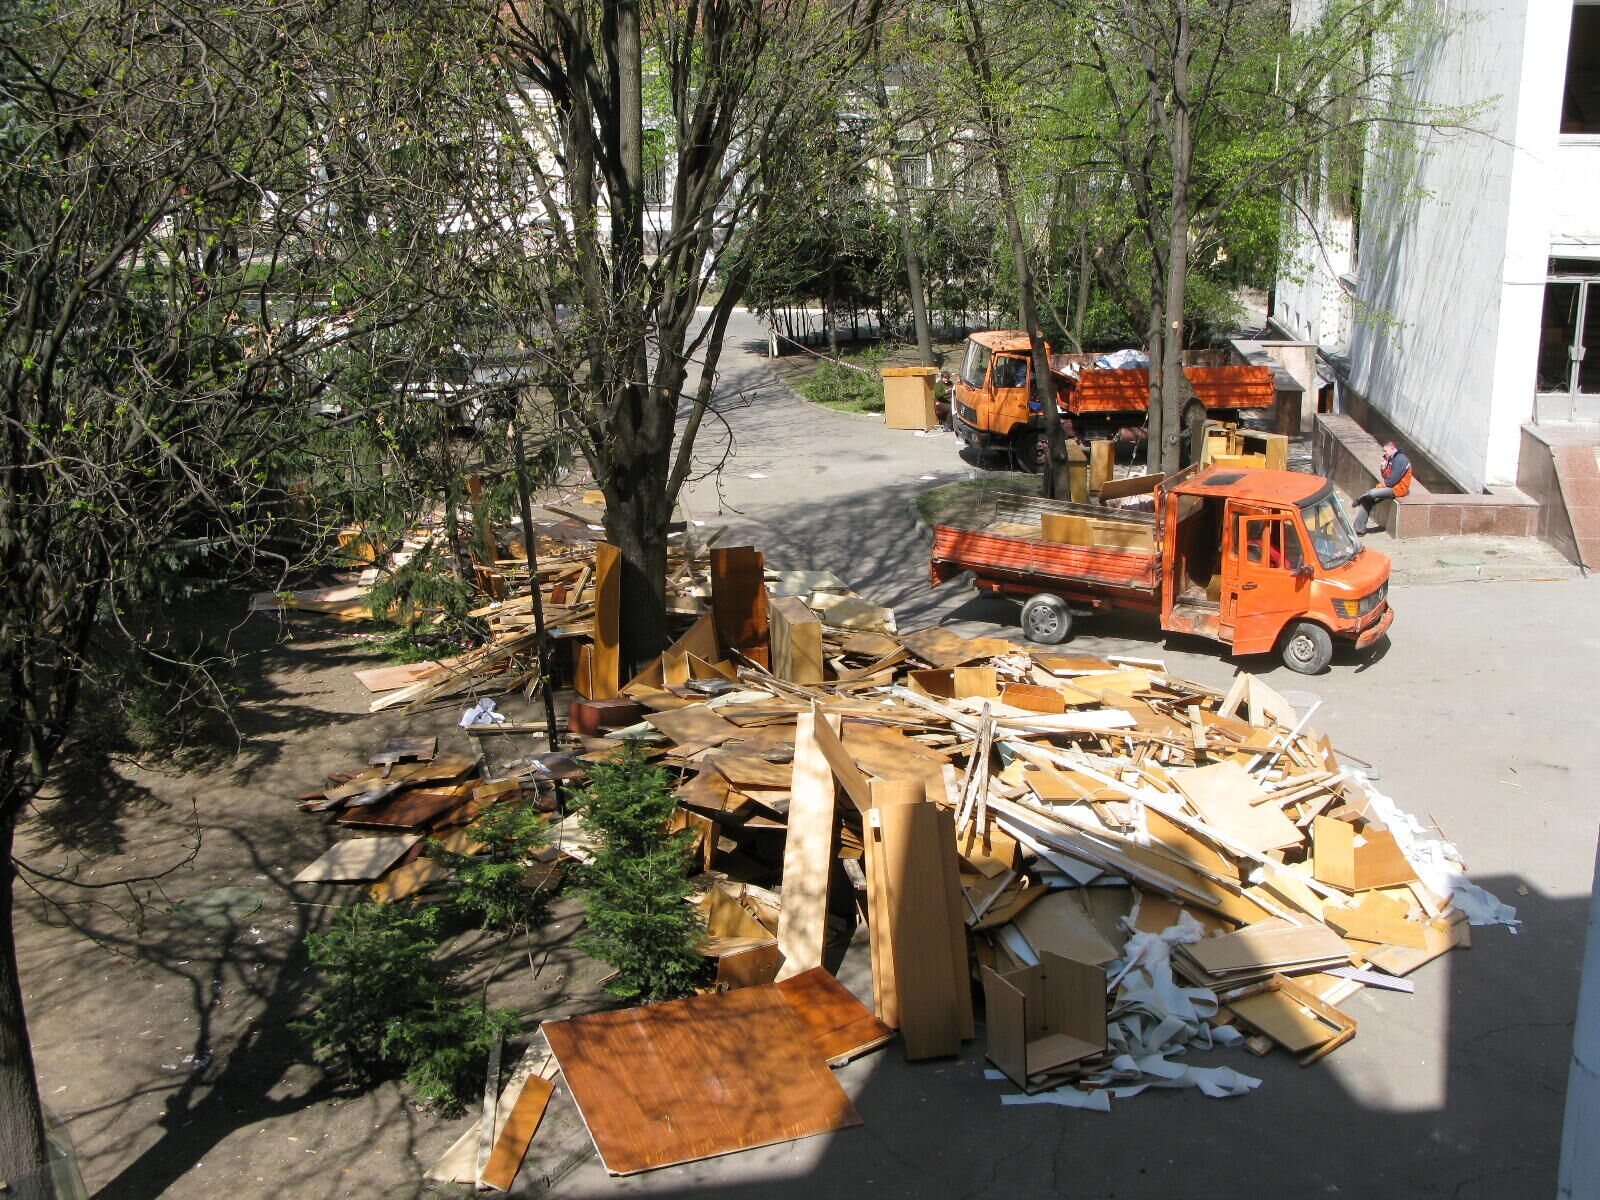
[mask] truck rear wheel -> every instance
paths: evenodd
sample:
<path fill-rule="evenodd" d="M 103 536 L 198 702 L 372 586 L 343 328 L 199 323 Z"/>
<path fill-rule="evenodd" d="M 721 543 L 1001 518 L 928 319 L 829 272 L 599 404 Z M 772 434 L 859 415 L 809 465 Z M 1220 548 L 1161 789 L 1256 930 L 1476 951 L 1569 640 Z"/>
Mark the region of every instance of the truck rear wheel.
<path fill-rule="evenodd" d="M 1072 614 L 1066 602 L 1058 596 L 1047 594 L 1039 594 L 1029 599 L 1022 608 L 1020 622 L 1023 633 L 1029 641 L 1047 645 L 1059 645 L 1069 637 L 1072 625 Z"/>
<path fill-rule="evenodd" d="M 1328 668 L 1332 658 L 1333 650 L 1332 637 L 1326 629 L 1312 621 L 1298 621 L 1289 627 L 1283 638 L 1281 656 L 1285 666 L 1298 673 L 1309 675 L 1319 674 Z"/>

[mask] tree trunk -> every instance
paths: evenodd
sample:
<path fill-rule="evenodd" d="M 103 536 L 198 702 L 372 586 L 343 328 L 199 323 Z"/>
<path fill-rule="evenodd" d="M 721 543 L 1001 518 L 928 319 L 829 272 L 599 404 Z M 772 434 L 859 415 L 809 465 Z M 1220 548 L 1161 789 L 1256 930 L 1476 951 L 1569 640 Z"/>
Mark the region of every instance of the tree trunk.
<path fill-rule="evenodd" d="M 619 469 L 601 484 L 607 504 L 603 521 L 608 539 L 621 552 L 622 572 L 620 603 L 620 653 L 624 681 L 668 646 L 666 615 L 667 534 L 672 510 L 666 499 L 666 448 L 659 456 L 651 456 L 634 471 Z"/>
<path fill-rule="evenodd" d="M 1018 280 L 1019 314 L 1024 329 L 1029 337 L 1034 397 L 1040 406 L 1048 453 L 1042 472 L 1043 495 L 1048 498 L 1066 498 L 1070 496 L 1065 440 L 1056 399 L 1054 383 L 1049 364 L 1049 356 L 1039 320 L 1034 281 L 1007 168 L 997 160 L 997 182 Z"/>
<path fill-rule="evenodd" d="M 25 1200 L 52 1200 L 54 1191 L 50 1176 L 40 1102 L 19 977 L 13 929 L 14 909 L 14 869 L 11 865 L 11 847 L 14 830 L 7 821 L 0 836 L 3 855 L 0 859 L 0 1173 L 7 1186 L 7 1196 Z"/>
<path fill-rule="evenodd" d="M 1182 359 L 1185 337 L 1184 315 L 1189 245 L 1189 197 L 1192 151 L 1191 118 L 1188 95 L 1191 42 L 1188 14 L 1180 5 L 1174 37 L 1169 146 L 1172 169 L 1172 186 L 1164 301 L 1163 354 L 1160 362 L 1163 436 L 1160 455 L 1161 469 L 1170 474 L 1179 469 L 1182 456 L 1183 410 L 1188 393 Z M 1152 360 L 1152 374 L 1158 365 Z"/>
<path fill-rule="evenodd" d="M 890 172 L 893 191 L 895 215 L 900 226 L 905 260 L 906 278 L 920 360 L 923 366 L 935 366 L 935 361 L 924 286 L 922 261 L 913 226 L 912 211 L 902 163 L 898 154 L 893 152 L 890 159 Z M 875 61 L 874 72 L 877 83 L 877 95 L 880 112 L 888 120 L 888 96 L 881 69 Z"/>

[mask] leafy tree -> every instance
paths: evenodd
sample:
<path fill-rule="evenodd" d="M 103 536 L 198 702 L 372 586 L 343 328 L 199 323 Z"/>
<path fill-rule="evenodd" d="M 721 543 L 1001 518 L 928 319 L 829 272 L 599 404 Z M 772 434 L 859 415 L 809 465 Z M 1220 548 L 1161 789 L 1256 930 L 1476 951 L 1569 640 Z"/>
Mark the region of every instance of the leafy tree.
<path fill-rule="evenodd" d="M 490 161 L 481 113 L 500 102 L 483 48 L 495 13 L 453 0 L 422 0 L 399 11 L 315 0 L 245 0 L 241 3 L 30 0 L 0 8 L 0 301 L 0 800 L 0 1173 L 25 1200 L 44 1194 L 45 1145 L 12 934 L 14 872 L 33 869 L 13 855 L 17 821 L 47 782 L 78 716 L 86 683 L 119 691 L 119 649 L 172 659 L 160 638 L 146 639 L 181 575 L 278 583 L 350 513 L 351 491 L 370 485 L 350 464 L 358 436 L 368 452 L 392 429 L 420 420 L 429 402 L 389 383 L 406 378 L 405 359 L 435 360 L 461 310 L 471 269 L 500 251 L 500 175 L 461 171 L 463 161 Z M 418 135 L 446 113 L 454 128 Z"/>
<path fill-rule="evenodd" d="M 528 869 L 536 852 L 549 843 L 548 822 L 534 804 L 510 801 L 493 805 L 471 825 L 471 839 L 480 845 L 480 853 L 473 855 L 454 853 L 435 841 L 429 843 L 428 854 L 455 873 L 451 899 L 453 906 L 477 919 L 484 927 L 499 930 L 529 929 L 538 922 L 547 907 L 548 895 L 527 885 Z"/>
<path fill-rule="evenodd" d="M 617 975 L 607 988 L 618 996 L 649 1002 L 685 995 L 704 969 L 699 947 L 704 928 L 687 903 L 693 836 L 690 832 L 669 833 L 668 823 L 676 806 L 665 771 L 650 765 L 641 746 L 632 742 L 620 754 L 590 767 L 590 782 L 576 801 L 584 826 L 600 840 L 601 846 L 576 875 L 584 894 L 587 928 L 580 947 L 613 967 Z"/>
<path fill-rule="evenodd" d="M 466 1001 L 450 972 L 436 957 L 441 910 L 365 903 L 336 911 L 328 931 L 307 936 L 308 954 L 320 977 L 311 1013 L 294 1027 L 307 1038 L 319 1059 L 334 1064 L 362 1083 L 402 1074 L 424 1100 L 446 1109 L 458 1108 L 481 1087 L 484 1065 L 494 1039 L 515 1029 L 515 1014 L 505 1010 L 489 1012 L 480 1001 Z"/>
<path fill-rule="evenodd" d="M 606 497 L 605 531 L 622 553 L 623 660 L 639 664 L 664 647 L 666 534 L 676 498 L 693 471 L 695 439 L 714 398 L 723 335 L 772 234 L 784 223 L 808 218 L 794 199 L 806 180 L 814 139 L 830 131 L 838 84 L 866 53 L 864 31 L 877 16 L 879 0 L 708 0 L 687 4 L 658 0 L 540 0 L 509 6 L 506 40 L 498 55 L 521 99 L 501 156 L 520 155 L 547 245 L 520 289 L 531 321 L 527 339 L 550 361 L 559 386 L 563 427 L 574 436 Z M 645 172 L 646 122 L 664 136 L 664 204 L 651 206 L 655 183 Z M 691 369 L 700 379 L 688 392 Z"/>

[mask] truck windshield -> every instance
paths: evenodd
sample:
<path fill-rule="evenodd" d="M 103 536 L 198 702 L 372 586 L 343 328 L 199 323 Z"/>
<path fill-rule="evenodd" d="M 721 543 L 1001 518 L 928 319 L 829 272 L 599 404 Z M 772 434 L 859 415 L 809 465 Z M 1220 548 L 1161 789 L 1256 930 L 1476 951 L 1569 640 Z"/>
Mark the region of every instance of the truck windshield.
<path fill-rule="evenodd" d="M 1318 559 L 1325 569 L 1339 568 L 1353 559 L 1360 548 L 1349 521 L 1330 486 L 1300 504 L 1302 518 L 1309 533 Z"/>
<path fill-rule="evenodd" d="M 966 354 L 960 374 L 961 381 L 970 387 L 981 388 L 985 386 L 988 366 L 992 351 L 987 347 L 976 341 L 969 341 Z"/>

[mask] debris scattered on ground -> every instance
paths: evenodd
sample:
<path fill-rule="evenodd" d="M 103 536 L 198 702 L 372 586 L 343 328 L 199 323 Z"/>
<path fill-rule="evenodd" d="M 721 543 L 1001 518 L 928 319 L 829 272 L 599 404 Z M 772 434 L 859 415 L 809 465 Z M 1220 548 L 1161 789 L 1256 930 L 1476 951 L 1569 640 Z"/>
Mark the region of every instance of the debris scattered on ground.
<path fill-rule="evenodd" d="M 543 1029 L 607 1169 L 622 1174 L 845 1127 L 861 1119 L 826 1069 L 898 1035 L 907 1060 L 955 1056 L 975 1034 L 974 993 L 984 996 L 987 1057 L 1015 1090 L 1001 1101 L 1105 1109 L 1148 1088 L 1194 1088 L 1210 1098 L 1243 1095 L 1261 1082 L 1227 1065 L 1199 1065 L 1197 1054 L 1226 1045 L 1317 1061 L 1355 1037 L 1358 1023 L 1340 1007 L 1365 986 L 1408 992 L 1405 975 L 1469 941 L 1468 924 L 1515 923 L 1515 912 L 1465 879 L 1454 847 L 1399 809 L 1285 697 L 1243 672 L 1225 694 L 1174 676 L 1159 661 L 1043 651 L 937 628 L 898 633 L 893 615 L 824 573 L 773 571 L 751 547 L 680 552 L 671 565 L 675 641 L 629 681 L 612 686 L 617 613 L 606 610 L 610 547 L 584 542 L 540 563 L 539 580 L 557 637 L 572 641 L 571 753 L 531 755 L 485 780 L 481 758 L 396 743 L 302 803 L 340 823 L 388 831 L 337 843 L 300 878 L 365 882 L 384 900 L 412 895 L 437 881 L 415 865 L 418 841 L 445 833 L 470 846 L 471 823 L 489 803 L 536 797 L 552 811 L 553 857 L 587 858 L 582 829 L 559 811 L 555 785 L 634 739 L 677 778 L 678 822 L 694 834 L 703 877 L 696 903 L 706 922 L 707 991 L 692 998 L 546 1023 Z M 491 644 L 385 695 L 419 702 L 524 677 L 527 596 L 502 599 L 484 610 L 499 633 Z M 872 972 L 871 1012 L 828 974 L 859 919 L 868 923 Z M 501 1177 L 538 1120 L 513 1096 L 507 1130 L 493 1139 Z M 431 1178 L 492 1180 L 451 1157 Z M 463 738 L 512 727 L 463 723 Z"/>

